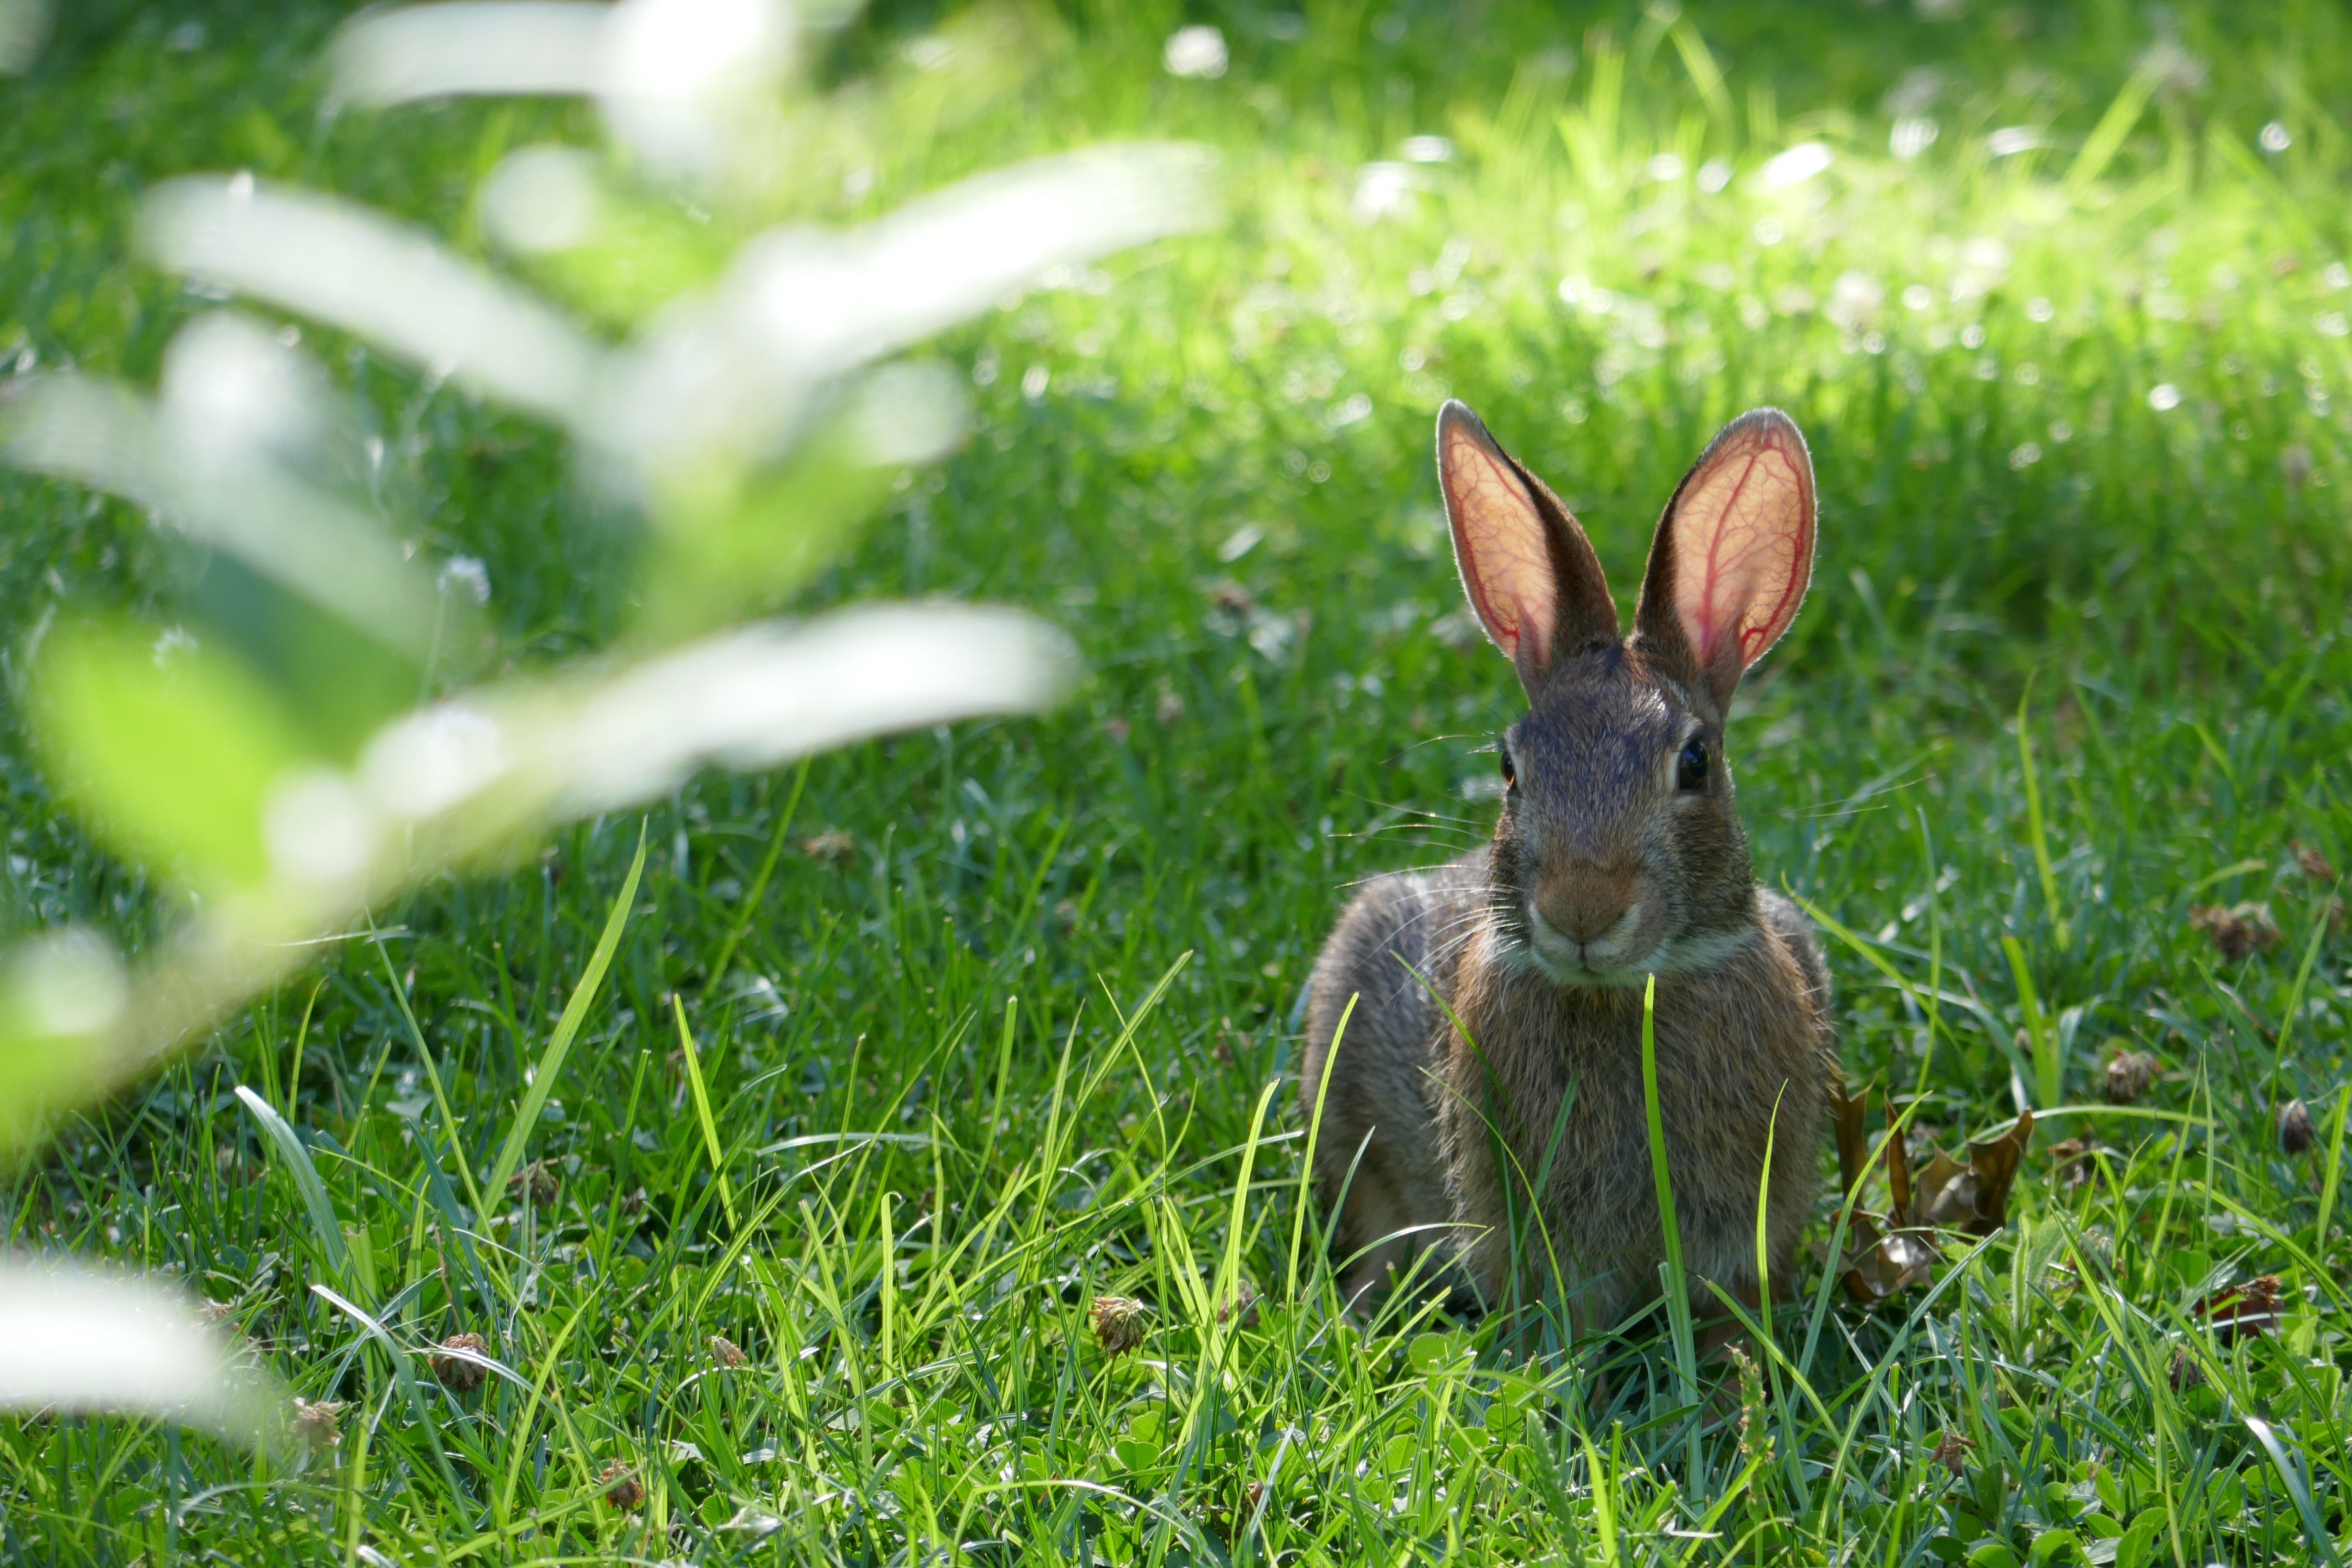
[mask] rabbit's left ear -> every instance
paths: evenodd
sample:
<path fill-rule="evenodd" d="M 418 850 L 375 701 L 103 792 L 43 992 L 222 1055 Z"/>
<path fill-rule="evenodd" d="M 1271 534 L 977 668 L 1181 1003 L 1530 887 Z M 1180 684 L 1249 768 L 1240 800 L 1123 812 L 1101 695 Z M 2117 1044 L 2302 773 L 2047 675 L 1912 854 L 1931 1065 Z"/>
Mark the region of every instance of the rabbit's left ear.
<path fill-rule="evenodd" d="M 1437 449 L 1441 483 L 1465 593 L 1499 649 L 1513 660 L 1530 699 L 1549 681 L 1559 658 L 1620 640 L 1616 607 L 1591 545 L 1573 516 L 1539 479 L 1503 451 L 1479 418 L 1459 401 L 1448 400 L 1437 422 Z"/>
<path fill-rule="evenodd" d="M 1654 540 L 1634 623 L 1640 645 L 1705 684 L 1718 707 L 1727 707 L 1742 674 L 1777 641 L 1793 620 L 1809 584 L 1814 551 L 1816 517 L 1814 478 L 1806 443 L 1794 423 L 1778 409 L 1761 408 L 1744 414 L 1723 428 L 1683 480 L 1664 513 Z"/>

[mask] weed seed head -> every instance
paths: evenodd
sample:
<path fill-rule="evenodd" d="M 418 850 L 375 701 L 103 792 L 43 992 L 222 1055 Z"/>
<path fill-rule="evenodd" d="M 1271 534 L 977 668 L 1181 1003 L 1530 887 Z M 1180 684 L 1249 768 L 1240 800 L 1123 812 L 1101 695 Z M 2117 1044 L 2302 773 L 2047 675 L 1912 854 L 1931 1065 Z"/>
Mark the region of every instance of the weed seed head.
<path fill-rule="evenodd" d="M 553 1204 L 560 1191 L 556 1171 L 543 1159 L 528 1163 L 509 1181 L 509 1188 L 527 1198 L 533 1207 L 545 1207 Z"/>
<path fill-rule="evenodd" d="M 1133 1299 L 1113 1295 L 1097 1295 L 1090 1306 L 1090 1316 L 1096 1339 L 1105 1352 L 1115 1358 L 1140 1347 L 1146 1336 L 1144 1306 Z"/>
<path fill-rule="evenodd" d="M 633 1468 L 618 1459 L 604 1466 L 599 1479 L 604 1487 L 606 1501 L 615 1509 L 626 1511 L 640 1509 L 646 1499 L 646 1489 Z"/>
<path fill-rule="evenodd" d="M 857 858 L 856 843 L 847 832 L 830 828 L 801 841 L 801 848 L 807 857 L 846 869 L 854 866 Z"/>
<path fill-rule="evenodd" d="M 2238 963 L 2255 952 L 2266 952 L 2279 944 L 2283 937 L 2267 903 L 2244 902 L 2232 906 L 2195 906 L 2189 911 L 2189 925 L 2204 932 L 2226 962 Z"/>
<path fill-rule="evenodd" d="M 1256 1322 L 1259 1293 L 1254 1284 L 1246 1279 L 1237 1280 L 1234 1290 L 1218 1307 L 1216 1316 L 1220 1325 L 1237 1321 L 1244 1327 L 1254 1326 Z"/>
<path fill-rule="evenodd" d="M 307 1448 L 315 1453 L 331 1450 L 339 1445 L 341 1436 L 339 1418 L 344 1404 L 337 1401 L 306 1401 L 297 1397 L 293 1406 L 293 1426 L 295 1433 Z"/>
<path fill-rule="evenodd" d="M 479 1363 L 462 1354 L 441 1353 L 430 1356 L 428 1365 L 436 1380 L 455 1393 L 465 1394 L 478 1388 L 486 1380 L 487 1373 Z M 487 1345 L 482 1336 L 469 1331 L 447 1336 L 440 1344 L 444 1352 L 468 1352 L 478 1355 L 487 1355 Z"/>
<path fill-rule="evenodd" d="M 2130 1104 L 2142 1096 L 2152 1084 L 2162 1066 L 2157 1058 L 2145 1051 L 2119 1050 L 2108 1061 L 2105 1068 L 2105 1090 L 2107 1101 L 2118 1105 Z"/>
<path fill-rule="evenodd" d="M 2278 1143 L 2282 1152 L 2291 1156 L 2301 1154 L 2311 1147 L 2315 1139 L 2315 1130 L 2309 1110 L 2303 1100 L 2295 1099 L 2286 1102 L 2278 1111 L 2276 1127 Z"/>
<path fill-rule="evenodd" d="M 2051 1147 L 2048 1152 L 2055 1163 L 2054 1175 L 2069 1188 L 2079 1187 L 2090 1182 L 2096 1175 L 2095 1143 L 2086 1139 L 2075 1138 L 2063 1141 Z"/>

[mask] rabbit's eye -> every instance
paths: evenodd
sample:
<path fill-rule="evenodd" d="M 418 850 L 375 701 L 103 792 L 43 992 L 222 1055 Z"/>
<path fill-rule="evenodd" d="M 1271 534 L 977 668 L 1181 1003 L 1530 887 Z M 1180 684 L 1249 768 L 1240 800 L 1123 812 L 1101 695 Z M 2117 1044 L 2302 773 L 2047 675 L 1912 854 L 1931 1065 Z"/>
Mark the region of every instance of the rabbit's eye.
<path fill-rule="evenodd" d="M 1507 788 L 1516 788 L 1516 765 L 1509 747 L 1507 742 L 1497 746 L 1500 762 L 1501 775 Z"/>
<path fill-rule="evenodd" d="M 1688 792 L 1705 791 L 1709 774 L 1709 752 L 1703 738 L 1693 738 L 1685 745 L 1678 758 L 1676 777 L 1677 788 Z"/>

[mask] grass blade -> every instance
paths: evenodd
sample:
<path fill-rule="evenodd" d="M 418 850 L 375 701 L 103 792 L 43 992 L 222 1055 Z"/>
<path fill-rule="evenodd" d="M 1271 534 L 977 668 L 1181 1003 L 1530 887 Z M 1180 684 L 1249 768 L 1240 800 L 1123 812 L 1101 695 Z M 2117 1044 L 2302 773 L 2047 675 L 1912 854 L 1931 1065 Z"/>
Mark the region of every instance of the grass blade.
<path fill-rule="evenodd" d="M 2277 1036 L 2274 1061 L 2283 1065 L 2295 1023 L 2302 1011 L 2302 1002 L 2322 943 L 2328 931 L 2329 921 L 2323 911 L 2315 921 L 2314 927 L 2282 1013 Z"/>
<path fill-rule="evenodd" d="M 2153 58 L 2128 79 L 2085 141 L 2063 181 L 2068 195 L 2080 199 L 2105 171 L 2141 116 L 2162 77 L 2164 67 Z"/>
<path fill-rule="evenodd" d="M 2315 1504 L 2299 1454 L 2292 1454 L 2282 1444 L 2273 1423 L 2250 1414 L 2242 1417 L 2245 1425 L 2268 1454 L 2301 1518 L 2309 1541 L 2328 1564 L 2341 1564 L 2336 1545 Z"/>
<path fill-rule="evenodd" d="M 441 1121 L 449 1137 L 452 1155 L 467 1189 L 468 1200 L 478 1219 L 488 1213 L 481 1191 L 475 1184 L 474 1174 L 457 1131 L 458 1123 L 450 1105 L 433 1054 L 426 1043 L 403 985 L 380 937 L 374 942 L 393 995 L 407 1026 L 431 1088 Z M 428 1157 L 428 1166 L 437 1177 L 437 1164 Z M 370 932 L 374 935 L 372 920 Z"/>
<path fill-rule="evenodd" d="M 1720 68 L 1699 32 L 1687 17 L 1677 17 L 1668 29 L 1668 36 L 1680 56 L 1693 85 L 1706 105 L 1712 121 L 1720 128 L 1730 129 L 1735 116 L 1727 87 Z"/>
<path fill-rule="evenodd" d="M 2352 1108 L 2352 1086 L 2338 1090 L 2326 1169 L 2315 1222 L 2314 1251 L 2323 1251 L 2340 1177 L 2347 1108 Z"/>
<path fill-rule="evenodd" d="M 2053 865 L 2047 844 L 2042 808 L 2030 733 L 2030 703 L 2032 681 L 2029 676 L 2017 712 L 2018 737 L 2022 780 L 2026 797 L 2032 848 L 2058 950 L 2063 953 L 2070 946 L 2070 931 L 2063 911 Z"/>
<path fill-rule="evenodd" d="M 396 1383 L 427 1441 L 451 1499 L 462 1499 L 467 1495 L 458 1483 L 436 1423 L 432 1419 L 415 1375 L 412 1359 L 381 1321 L 356 1304 L 324 1285 L 312 1284 L 311 1292 L 351 1319 L 387 1354 Z"/>
<path fill-rule="evenodd" d="M 1600 1560 L 1612 1567 L 1622 1563 L 1617 1536 L 1615 1511 L 1616 1480 L 1584 1426 L 1580 1423 L 1577 1434 L 1588 1462 L 1588 1479 L 1595 1528 L 1600 1542 Z"/>
<path fill-rule="evenodd" d="M 1234 1331 L 1240 1327 L 1239 1293 L 1240 1268 L 1246 1230 L 1246 1205 L 1256 1158 L 1264 1137 L 1266 1114 L 1282 1086 L 1280 1079 L 1268 1083 L 1259 1098 L 1241 1157 L 1229 1215 L 1225 1244 L 1210 1299 L 1210 1320 L 1203 1327 L 1204 1339 L 1217 1346 L 1217 1361 L 1223 1360 L 1223 1320 L 1230 1320 Z"/>
<path fill-rule="evenodd" d="M 1681 1247 L 1664 1138 L 1654 1033 L 1655 975 L 1646 979 L 1642 1029 L 1643 1081 L 1651 1163 L 1666 1258 L 1662 1269 L 1666 1288 L 1666 1308 L 1682 1387 L 1681 1399 L 1685 1405 L 1696 1405 L 1700 1396 L 1686 1275 Z M 1699 1424 L 1694 1420 L 1688 1427 L 1689 1472 L 1695 1479 L 1704 1475 Z"/>
<path fill-rule="evenodd" d="M 484 1200 L 496 1204 L 521 1163 L 531 1129 L 537 1124 L 571 1047 L 583 1024 L 618 946 L 641 878 L 646 853 L 646 832 L 642 823 L 639 845 L 622 889 L 613 906 L 603 933 L 539 1062 L 517 1113 L 517 1117 L 482 1194 Z"/>
<path fill-rule="evenodd" d="M 2058 1058 L 2055 1040 L 2039 1000 L 2021 944 L 2014 936 L 2005 935 L 2000 940 L 2011 969 L 2032 1054 L 2037 1093 L 2043 1109 L 2056 1108 L 2062 1101 L 2063 1065 Z"/>
<path fill-rule="evenodd" d="M 716 1184 L 731 1229 L 740 1231 L 740 1224 L 724 1167 L 723 1155 L 694 1040 L 683 1013 L 682 1002 L 674 993 L 672 1000 L 693 1099 Z"/>
<path fill-rule="evenodd" d="M 259 1095 L 247 1086 L 237 1085 L 234 1093 L 252 1114 L 296 1184 L 321 1255 L 337 1283 L 351 1284 L 352 1258 L 331 1200 L 306 1148 L 290 1124 Z"/>
<path fill-rule="evenodd" d="M 793 791 L 778 820 L 769 849 L 749 891 L 744 895 L 739 916 L 708 970 L 708 983 L 714 987 L 723 984 L 732 957 L 757 914 L 784 847 L 806 784 L 810 763 L 804 758 L 795 771 Z"/>
<path fill-rule="evenodd" d="M 1325 1067 L 1322 1080 L 1318 1086 L 1302 1163 L 1297 1205 L 1289 1244 L 1283 1300 L 1286 1303 L 1296 1302 L 1299 1248 L 1309 1202 L 1314 1165 L 1329 1085 L 1344 1036 L 1360 995 L 1351 994 L 1325 1055 Z"/>

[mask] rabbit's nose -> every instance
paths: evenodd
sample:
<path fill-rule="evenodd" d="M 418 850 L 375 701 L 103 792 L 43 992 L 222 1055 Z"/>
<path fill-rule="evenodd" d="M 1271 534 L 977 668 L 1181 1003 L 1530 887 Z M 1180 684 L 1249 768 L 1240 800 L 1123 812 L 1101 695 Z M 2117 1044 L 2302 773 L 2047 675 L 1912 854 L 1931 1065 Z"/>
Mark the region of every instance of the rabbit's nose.
<path fill-rule="evenodd" d="M 1591 943 L 1612 930 L 1633 904 L 1638 888 L 1632 869 L 1578 867 L 1546 869 L 1538 878 L 1536 902 L 1545 920 L 1561 933 L 1580 943 Z"/>

